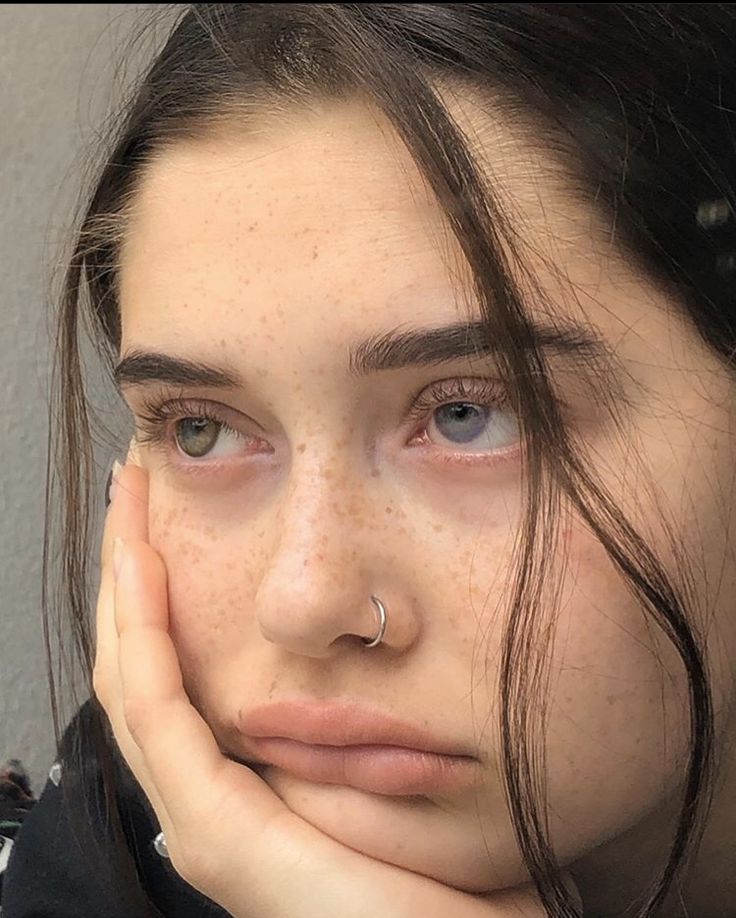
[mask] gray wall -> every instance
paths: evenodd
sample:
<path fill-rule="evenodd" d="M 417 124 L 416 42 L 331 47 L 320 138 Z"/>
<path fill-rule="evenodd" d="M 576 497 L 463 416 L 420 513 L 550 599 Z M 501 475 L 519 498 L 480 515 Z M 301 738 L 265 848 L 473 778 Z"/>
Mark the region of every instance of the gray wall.
<path fill-rule="evenodd" d="M 127 39 L 150 5 L 116 4 L 0 5 L 0 366 L 0 710 L 0 761 L 19 757 L 30 771 L 35 793 L 40 793 L 53 758 L 54 748 L 40 610 L 42 538 L 47 412 L 49 303 L 63 258 L 82 174 L 104 117 L 153 46 L 127 47 Z M 126 70 L 120 69 L 124 45 L 129 56 Z"/>

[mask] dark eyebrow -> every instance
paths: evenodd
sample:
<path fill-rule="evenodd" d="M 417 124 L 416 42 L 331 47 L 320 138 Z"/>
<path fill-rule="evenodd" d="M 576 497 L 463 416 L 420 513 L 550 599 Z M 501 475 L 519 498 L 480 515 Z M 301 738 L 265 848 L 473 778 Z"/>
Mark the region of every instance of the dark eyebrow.
<path fill-rule="evenodd" d="M 119 388 L 139 386 L 149 383 L 158 383 L 179 386 L 190 386 L 223 389 L 235 389 L 243 386 L 243 382 L 237 373 L 231 370 L 158 352 L 147 352 L 139 350 L 132 350 L 118 362 L 113 372 L 113 378 Z"/>
<path fill-rule="evenodd" d="M 384 370 L 438 365 L 468 357 L 488 357 L 498 353 L 497 345 L 488 339 L 485 322 L 469 321 L 431 328 L 392 330 L 372 336 L 348 351 L 348 367 L 351 375 L 359 377 Z M 243 388 L 244 384 L 238 373 L 233 370 L 156 352 L 133 350 L 120 360 L 114 371 L 114 380 L 119 387 L 136 386 L 152 383 L 225 389 Z M 590 329 L 581 325 L 533 325 L 531 332 L 535 345 L 542 351 L 584 363 L 612 355 L 607 343 Z"/>
<path fill-rule="evenodd" d="M 371 337 L 349 352 L 349 364 L 352 375 L 359 376 L 382 370 L 419 366 L 437 365 L 468 357 L 482 358 L 491 357 L 498 353 L 498 344 L 489 339 L 485 321 L 476 320 L 463 322 L 432 328 L 393 330 Z M 537 348 L 549 355 L 557 355 L 567 359 L 585 363 L 613 356 L 609 345 L 591 329 L 582 325 L 558 323 L 554 325 L 535 324 L 530 327 L 530 335 Z"/>

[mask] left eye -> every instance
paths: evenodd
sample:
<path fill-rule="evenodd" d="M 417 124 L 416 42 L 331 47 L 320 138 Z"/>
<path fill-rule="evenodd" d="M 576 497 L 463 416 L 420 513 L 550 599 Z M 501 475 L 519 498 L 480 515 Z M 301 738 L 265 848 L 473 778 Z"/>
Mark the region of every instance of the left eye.
<path fill-rule="evenodd" d="M 242 444 L 243 436 L 223 422 L 204 417 L 186 417 L 176 421 L 174 439 L 180 451 L 189 458 L 202 458 L 206 456 L 212 458 L 218 458 L 235 453 Z"/>
<path fill-rule="evenodd" d="M 428 438 L 436 444 L 436 438 L 431 434 L 436 433 L 444 441 L 454 446 L 472 446 L 473 451 L 499 450 L 511 445 L 519 439 L 519 426 L 512 412 L 487 405 L 482 405 L 466 402 L 455 402 L 439 406 L 433 413 L 427 428 Z"/>

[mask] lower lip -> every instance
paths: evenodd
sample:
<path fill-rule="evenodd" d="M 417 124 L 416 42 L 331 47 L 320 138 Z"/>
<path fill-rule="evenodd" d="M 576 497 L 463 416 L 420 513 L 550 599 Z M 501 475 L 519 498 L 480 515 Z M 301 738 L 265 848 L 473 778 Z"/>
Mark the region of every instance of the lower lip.
<path fill-rule="evenodd" d="M 451 756 L 402 747 L 382 745 L 329 746 L 304 743 L 280 737 L 248 737 L 248 748 L 262 760 L 296 776 L 318 783 L 338 784 L 378 794 L 403 796 L 461 792 L 473 786 L 476 774 L 477 760 L 466 756 Z"/>

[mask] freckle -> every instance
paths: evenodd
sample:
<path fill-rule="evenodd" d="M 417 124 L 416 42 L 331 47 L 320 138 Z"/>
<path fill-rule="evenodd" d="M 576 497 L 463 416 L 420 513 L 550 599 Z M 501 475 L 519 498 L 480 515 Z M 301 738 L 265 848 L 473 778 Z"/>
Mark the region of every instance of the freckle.
<path fill-rule="evenodd" d="M 248 231 L 250 232 L 254 231 L 257 227 L 258 226 L 258 222 L 257 221 L 248 226 Z"/>
<path fill-rule="evenodd" d="M 433 524 L 433 530 L 436 532 L 442 532 L 444 528 L 441 524 Z"/>
<path fill-rule="evenodd" d="M 312 255 L 312 259 L 315 260 L 318 256 L 318 248 L 316 245 L 313 249 Z"/>
<path fill-rule="evenodd" d="M 389 506 L 386 506 L 385 511 L 386 514 L 391 514 L 393 513 L 393 509 Z"/>
<path fill-rule="evenodd" d="M 300 443 L 296 448 L 297 452 L 302 453 L 304 452 L 306 448 L 306 444 L 304 443 Z"/>
<path fill-rule="evenodd" d="M 305 558 L 303 562 L 303 567 L 307 567 L 309 565 L 310 561 L 308 558 Z"/>

